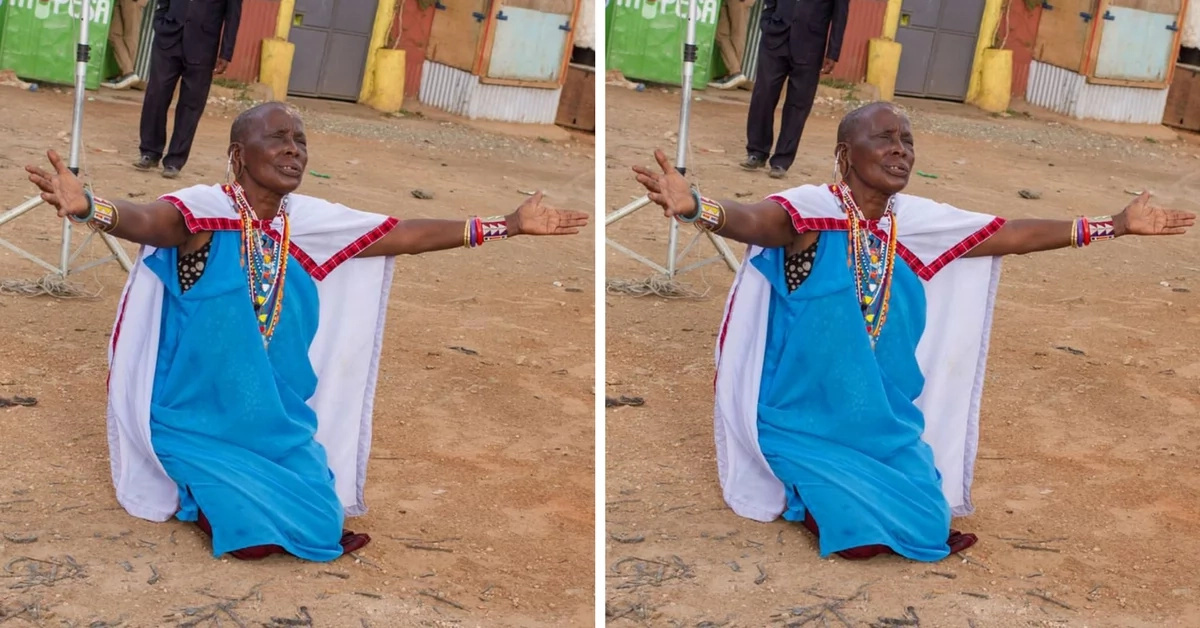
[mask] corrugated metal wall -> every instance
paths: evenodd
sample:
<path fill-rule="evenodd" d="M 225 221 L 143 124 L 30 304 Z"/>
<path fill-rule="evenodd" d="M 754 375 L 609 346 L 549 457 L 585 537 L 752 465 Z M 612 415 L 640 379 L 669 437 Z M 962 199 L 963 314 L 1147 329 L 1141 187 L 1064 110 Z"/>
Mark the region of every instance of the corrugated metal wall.
<path fill-rule="evenodd" d="M 1004 48 L 1012 51 L 1012 95 L 1017 98 L 1025 94 L 1029 79 L 1030 65 L 1033 59 L 1033 51 L 1042 9 L 1040 5 L 1030 11 L 1023 0 L 1011 0 L 1007 16 L 1003 18 L 1000 26 L 1001 38 L 1005 37 L 1003 33 L 1008 32 Z"/>
<path fill-rule="evenodd" d="M 832 74 L 833 78 L 857 83 L 865 80 L 868 56 L 868 44 L 869 40 L 880 36 L 887 4 L 886 0 L 852 0 L 850 4 L 849 17 L 844 37 L 840 58 Z"/>
<path fill-rule="evenodd" d="M 1094 84 L 1088 83 L 1082 75 L 1035 60 L 1031 62 L 1026 97 L 1028 103 L 1076 118 L 1126 123 L 1149 124 L 1160 124 L 1163 118 L 1168 91 L 1164 89 L 1152 89 Z"/>
<path fill-rule="evenodd" d="M 269 38 L 274 35 L 280 0 L 243 0 L 241 17 L 233 59 L 224 77 L 248 83 L 258 82 L 262 38 Z"/>
<path fill-rule="evenodd" d="M 258 82 L 261 45 L 261 39 L 273 37 L 280 0 L 244 0 L 233 59 L 224 77 L 230 79 L 250 83 Z M 146 9 L 144 14 L 138 53 L 135 65 L 135 73 L 144 78 L 149 75 L 150 54 L 153 37 L 153 4 Z"/>
<path fill-rule="evenodd" d="M 881 34 L 884 15 L 887 4 L 886 0 L 851 0 L 847 25 L 843 39 L 843 43 L 839 61 L 832 75 L 836 79 L 857 83 L 865 79 L 868 54 L 868 41 Z M 749 20 L 749 31 L 745 57 L 743 61 L 743 72 L 749 79 L 754 80 L 757 64 L 757 53 L 760 42 L 761 33 L 758 27 L 762 9 L 761 0 L 753 7 Z"/>
<path fill-rule="evenodd" d="M 419 98 L 422 103 L 472 119 L 485 119 L 520 123 L 555 124 L 561 89 L 547 89 L 487 84 L 479 82 L 479 77 L 445 65 L 426 60 L 421 74 Z"/>
<path fill-rule="evenodd" d="M 436 10 L 432 2 L 426 10 L 421 8 L 419 0 L 403 0 L 403 10 L 392 27 L 391 36 L 395 38 L 399 27 L 399 46 L 406 51 L 405 97 L 410 98 L 417 97 L 420 91 L 422 72 L 433 21 Z"/>

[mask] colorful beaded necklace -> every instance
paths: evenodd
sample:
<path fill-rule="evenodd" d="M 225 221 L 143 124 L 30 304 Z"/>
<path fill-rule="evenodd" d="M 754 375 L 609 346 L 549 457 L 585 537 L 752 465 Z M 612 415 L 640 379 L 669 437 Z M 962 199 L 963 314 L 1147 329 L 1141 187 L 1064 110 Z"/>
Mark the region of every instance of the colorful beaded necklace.
<path fill-rule="evenodd" d="M 889 218 L 890 232 L 886 242 L 870 230 L 870 224 L 855 201 L 849 188 L 844 182 L 833 188 L 847 214 L 849 225 L 849 260 L 854 269 L 856 292 L 863 314 L 872 348 L 874 349 L 887 317 L 897 248 L 897 221 L 894 212 L 894 197 L 890 198 L 881 219 Z"/>
<path fill-rule="evenodd" d="M 225 189 L 232 198 L 242 224 L 241 258 L 243 267 L 247 268 L 248 287 L 259 329 L 265 346 L 269 345 L 282 311 L 287 264 L 290 250 L 290 221 L 286 211 L 287 196 L 281 200 L 277 214 L 282 220 L 282 237 L 276 241 L 265 229 L 261 229 L 255 224 L 265 222 L 258 220 L 245 197 L 242 187 L 235 183 Z"/>

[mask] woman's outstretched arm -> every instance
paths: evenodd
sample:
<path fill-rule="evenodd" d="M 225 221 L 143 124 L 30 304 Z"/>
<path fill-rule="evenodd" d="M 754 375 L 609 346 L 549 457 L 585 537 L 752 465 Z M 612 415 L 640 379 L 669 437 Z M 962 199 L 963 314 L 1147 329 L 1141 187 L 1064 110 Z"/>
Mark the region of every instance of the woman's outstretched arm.
<path fill-rule="evenodd" d="M 1144 192 L 1117 215 L 1087 220 L 1056 220 L 1030 219 L 1010 220 L 991 237 L 967 253 L 967 257 L 978 257 L 1026 254 L 1075 246 L 1082 246 L 1094 240 L 1110 239 L 1130 235 L 1175 235 L 1185 233 L 1195 223 L 1195 215 L 1184 211 L 1162 208 L 1151 204 L 1150 192 Z"/>
<path fill-rule="evenodd" d="M 42 200 L 55 207 L 60 217 L 84 220 L 90 217 L 103 218 L 108 212 L 112 214 L 109 224 L 98 222 L 108 234 L 139 244 L 162 248 L 170 248 L 184 245 L 190 236 L 181 212 L 169 203 L 157 200 L 144 205 L 121 200 L 95 202 L 85 191 L 83 184 L 68 168 L 57 153 L 52 150 L 47 153 L 54 174 L 32 165 L 26 167 L 30 181 L 40 189 Z M 103 206 L 107 203 L 113 207 L 111 213 Z"/>
<path fill-rule="evenodd" d="M 779 204 L 773 201 L 762 201 L 752 204 L 744 204 L 732 201 L 720 201 L 723 220 L 711 230 L 725 238 L 765 248 L 774 248 L 792 244 L 796 234 L 787 211 Z M 655 150 L 655 158 L 662 173 L 657 173 L 640 166 L 633 166 L 638 181 L 646 188 L 648 198 L 663 208 L 665 217 L 687 220 L 697 215 L 700 210 L 696 203 L 696 197 L 686 179 L 670 165 L 665 154 L 660 150 Z"/>

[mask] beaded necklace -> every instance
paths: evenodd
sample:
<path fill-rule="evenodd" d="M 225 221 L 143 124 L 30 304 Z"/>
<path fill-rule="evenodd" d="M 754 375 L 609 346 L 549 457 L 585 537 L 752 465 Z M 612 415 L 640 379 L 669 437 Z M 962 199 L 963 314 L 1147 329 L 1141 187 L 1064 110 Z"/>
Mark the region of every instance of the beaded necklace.
<path fill-rule="evenodd" d="M 281 199 L 277 214 L 282 220 L 282 237 L 277 241 L 264 230 L 256 226 L 256 217 L 245 197 L 242 187 L 235 183 L 226 187 L 226 192 L 232 197 L 242 224 L 241 258 L 243 267 L 247 269 L 248 288 L 260 332 L 265 346 L 269 345 L 282 311 L 287 265 L 290 249 L 290 221 L 286 210 L 288 197 Z"/>
<path fill-rule="evenodd" d="M 849 262 L 854 268 L 856 292 L 866 325 L 872 348 L 875 346 L 887 317 L 895 263 L 897 242 L 897 221 L 894 212 L 894 196 L 889 199 L 881 220 L 889 217 L 890 232 L 886 242 L 871 231 L 868 221 L 855 201 L 848 187 L 843 181 L 834 190 L 846 211 L 849 224 Z"/>

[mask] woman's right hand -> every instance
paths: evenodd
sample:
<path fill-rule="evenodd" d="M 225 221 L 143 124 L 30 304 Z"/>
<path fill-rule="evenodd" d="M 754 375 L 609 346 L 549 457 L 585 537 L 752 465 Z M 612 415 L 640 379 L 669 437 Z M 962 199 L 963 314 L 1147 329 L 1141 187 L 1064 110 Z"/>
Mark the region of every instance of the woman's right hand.
<path fill-rule="evenodd" d="M 56 208 L 59 217 L 74 216 L 78 218 L 86 217 L 92 209 L 85 193 L 83 183 L 73 174 L 55 151 L 49 149 L 47 156 L 55 172 L 51 174 L 33 165 L 26 166 L 26 170 L 30 175 L 28 179 L 40 189 L 42 200 Z"/>
<path fill-rule="evenodd" d="M 664 215 L 669 218 L 680 216 L 689 217 L 695 214 L 698 209 L 690 186 L 687 181 L 669 162 L 665 153 L 656 149 L 654 155 L 662 173 L 657 173 L 640 166 L 634 166 L 633 170 L 637 173 L 637 180 L 647 189 L 647 197 L 664 209 Z"/>

